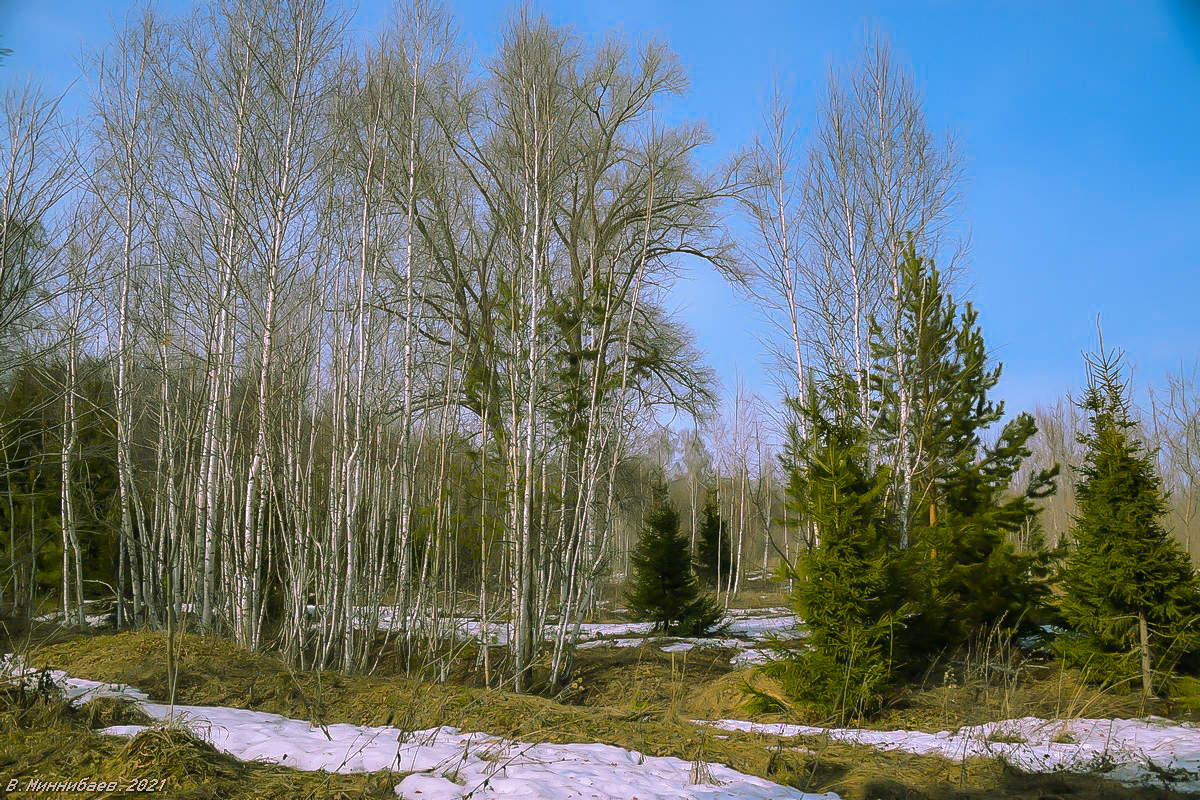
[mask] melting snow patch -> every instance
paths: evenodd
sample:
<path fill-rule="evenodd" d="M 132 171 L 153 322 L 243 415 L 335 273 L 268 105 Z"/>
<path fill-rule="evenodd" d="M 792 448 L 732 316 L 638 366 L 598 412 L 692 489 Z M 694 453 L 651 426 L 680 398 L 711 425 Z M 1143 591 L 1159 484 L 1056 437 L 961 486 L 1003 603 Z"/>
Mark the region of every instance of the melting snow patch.
<path fill-rule="evenodd" d="M 663 652 L 676 652 L 705 647 L 719 648 L 743 649 L 747 643 L 738 639 L 722 638 L 678 637 L 670 644 L 660 647 Z"/>
<path fill-rule="evenodd" d="M 728 609 L 723 639 L 655 636 L 654 622 L 583 623 L 578 626 L 578 647 L 585 649 L 597 647 L 638 647 L 650 640 L 667 639 L 661 649 L 667 652 L 679 652 L 699 646 L 726 647 L 743 651 L 755 643 L 775 638 L 802 635 L 795 630 L 799 619 L 785 608 Z M 382 606 L 376 610 L 365 607 L 355 607 L 356 628 L 377 627 L 382 630 L 399 630 L 405 623 L 410 627 L 434 630 L 457 639 L 472 639 L 499 646 L 508 644 L 511 633 L 510 625 L 501 619 L 490 620 L 486 626 L 480 619 L 468 617 L 448 617 L 434 621 L 426 617 L 414 617 L 404 620 L 396 608 Z M 768 660 L 764 652 L 752 650 L 735 661 L 735 665 L 758 664 Z M 556 640 L 559 630 L 556 622 L 543 626 L 542 637 L 547 641 Z M 574 625 L 567 627 L 567 636 L 574 636 Z"/>
<path fill-rule="evenodd" d="M 308 723 L 261 712 L 211 707 L 176 707 L 189 729 L 221 750 L 242 760 L 261 759 L 302 769 L 350 772 L 390 769 L 411 773 L 395 787 L 400 797 L 415 800 L 443 800 L 503 798 L 520 795 L 524 800 L 558 800 L 562 798 L 638 798 L 642 800 L 836 800 L 837 795 L 806 793 L 734 771 L 720 764 L 708 764 L 709 782 L 698 785 L 691 783 L 693 763 L 675 758 L 645 756 L 637 752 L 602 744 L 525 744 L 445 727 L 406 734 L 392 727 L 371 728 L 352 725 L 329 725 L 328 735 Z M 140 732 L 140 726 L 115 726 L 100 733 L 127 736 Z M 144 703 L 143 708 L 152 716 L 165 720 L 167 707 Z"/>
<path fill-rule="evenodd" d="M 826 736 L 837 741 L 911 753 L 935 755 L 954 760 L 975 757 L 998 757 L 1015 767 L 1030 772 L 1067 771 L 1093 773 L 1131 785 L 1156 784 L 1187 792 L 1200 792 L 1200 729 L 1157 717 L 1127 720 L 1091 719 L 1050 720 L 1028 717 L 964 727 L 955 732 L 880 731 L 860 729 L 829 729 L 802 725 L 762 724 L 733 720 L 700 723 L 723 729 L 783 736 Z"/>
<path fill-rule="evenodd" d="M 597 639 L 582 642 L 576 646 L 579 649 L 590 649 L 600 647 L 613 647 L 617 648 L 634 647 L 639 647 L 646 643 L 648 639 L 642 638 L 620 638 L 616 639 Z"/>
<path fill-rule="evenodd" d="M 609 636 L 638 635 L 646 636 L 652 633 L 654 629 L 654 623 L 648 622 L 628 622 L 624 623 L 584 623 L 579 626 L 580 636 L 583 640 Z"/>
<path fill-rule="evenodd" d="M 111 621 L 111 614 L 107 611 L 104 603 L 95 601 L 85 601 L 83 606 L 84 612 L 84 626 L 91 628 L 100 627 L 107 624 Z M 35 617 L 33 621 L 45 623 L 55 623 L 65 627 L 71 627 L 75 625 L 77 620 L 76 613 L 73 609 L 71 612 L 54 611 Z M 86 613 L 89 611 L 102 613 Z"/>
<path fill-rule="evenodd" d="M 753 616 L 743 616 L 734 619 L 727 629 L 727 633 L 758 639 L 767 638 L 774 635 L 782 635 L 792 633 L 798 624 L 798 619 L 795 615 L 787 614 L 775 614 L 765 615 L 761 614 Z"/>
<path fill-rule="evenodd" d="M 149 699 L 146 693 L 124 684 L 98 682 L 70 677 L 64 671 L 55 669 L 39 670 L 28 668 L 23 659 L 12 654 L 0 655 L 0 675 L 6 675 L 13 679 L 36 680 L 40 674 L 46 674 L 51 681 L 61 689 L 69 702 L 85 703 L 97 697 L 115 697 L 124 698 L 137 702 L 143 702 Z"/>
<path fill-rule="evenodd" d="M 769 651 L 760 649 L 746 649 L 734 655 L 730 660 L 730 664 L 737 667 L 764 664 L 771 660 L 771 654 Z"/>
<path fill-rule="evenodd" d="M 585 624 L 580 626 L 580 650 L 601 647 L 638 647 L 648 642 L 657 641 L 662 652 L 681 652 L 700 647 L 722 647 L 741 651 L 730 660 L 734 667 L 765 663 L 771 658 L 768 650 L 751 647 L 755 643 L 768 641 L 781 636 L 802 636 L 804 632 L 796 632 L 798 618 L 784 609 L 771 608 L 767 609 L 729 609 L 723 638 L 701 637 L 676 637 L 654 636 L 653 623 L 627 623 Z"/>
<path fill-rule="evenodd" d="M 175 706 L 149 702 L 145 693 L 122 684 L 108 684 L 72 678 L 58 670 L 44 671 L 73 698 L 84 702 L 97 696 L 119 696 L 133 699 L 150 717 L 184 726 L 220 750 L 243 760 L 261 759 L 302 770 L 323 770 L 347 773 L 388 769 L 408 773 L 396 786 L 398 796 L 407 800 L 494 800 L 519 796 L 524 800 L 791 800 L 838 800 L 837 795 L 807 793 L 735 771 L 721 764 L 698 765 L 677 758 L 646 756 L 638 752 L 601 744 L 526 744 L 479 733 L 465 733 L 447 726 L 409 733 L 390 726 L 372 727 L 336 723 L 319 729 L 308 722 L 262 712 L 221 707 Z M 34 676 L 44 672 L 28 669 L 18 658 L 2 657 L 0 669 L 14 676 Z M 130 737 L 144 730 L 146 726 L 122 725 L 103 729 L 102 734 Z"/>

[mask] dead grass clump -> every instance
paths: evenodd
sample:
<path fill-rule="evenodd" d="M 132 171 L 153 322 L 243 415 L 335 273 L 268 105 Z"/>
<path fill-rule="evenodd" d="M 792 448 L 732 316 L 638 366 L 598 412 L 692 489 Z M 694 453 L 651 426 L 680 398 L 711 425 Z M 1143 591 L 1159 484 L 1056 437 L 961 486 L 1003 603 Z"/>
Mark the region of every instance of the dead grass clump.
<path fill-rule="evenodd" d="M 165 633 L 124 632 L 92 636 L 84 646 L 75 642 L 36 647 L 29 656 L 35 663 L 52 665 L 74 675 L 85 675 L 92 679 L 133 685 L 162 701 L 168 700 L 167 663 L 167 638 Z M 178 659 L 177 702 L 190 704 L 231 705 L 257 677 L 287 672 L 281 661 L 269 655 L 248 651 L 218 636 L 176 635 L 176 654 Z"/>
<path fill-rule="evenodd" d="M 127 770 L 124 774 L 164 776 L 177 787 L 192 780 L 210 782 L 237 777 L 241 770 L 241 762 L 219 752 L 209 744 L 178 727 L 158 726 L 146 728 L 130 739 L 117 759 L 118 764 Z"/>
<path fill-rule="evenodd" d="M 951 681 L 933 687 L 912 687 L 901 695 L 892 707 L 868 724 L 874 728 L 904 728 L 933 732 L 1002 719 L 1031 716 L 1049 719 L 1094 718 L 1126 718 L 1168 713 L 1168 705 L 1162 701 L 1146 701 L 1140 695 L 1112 687 L 1098 686 L 1088 681 L 1080 671 L 1055 664 L 1024 664 L 1018 679 L 1005 686 L 985 685 L 981 680 Z"/>
<path fill-rule="evenodd" d="M 758 721 L 768 721 L 817 722 L 816 718 L 801 705 L 782 702 L 775 713 L 750 714 L 754 697 L 763 695 L 782 698 L 787 696 L 777 680 L 754 667 L 728 673 L 695 687 L 686 698 L 686 711 L 694 719 L 743 719 L 752 718 Z"/>
<path fill-rule="evenodd" d="M 938 757 L 875 749 L 831 741 L 824 737 L 805 737 L 805 767 L 819 779 L 824 770 L 828 775 L 832 764 L 840 774 L 831 775 L 817 786 L 815 780 L 810 790 L 833 791 L 845 800 L 863 800 L 935 797 L 948 786 L 996 786 L 1003 771 L 1003 763 L 994 760 L 972 759 L 962 762 L 953 762 Z"/>
<path fill-rule="evenodd" d="M 381 800 L 395 797 L 394 787 L 403 775 L 388 771 L 366 774 L 340 774 L 321 771 L 303 772 L 264 762 L 242 762 L 222 753 L 184 729 L 170 726 L 159 726 L 146 729 L 132 737 L 112 762 L 117 774 L 163 777 L 168 781 L 167 796 L 192 800 L 235 798 L 270 798 L 274 800 Z"/>
<path fill-rule="evenodd" d="M 730 649 L 700 647 L 684 652 L 665 653 L 655 644 L 638 648 L 590 648 L 577 652 L 572 685 L 554 699 L 572 705 L 621 708 L 644 712 L 662 712 L 670 710 L 678 714 L 692 714 L 690 697 L 730 671 L 728 664 Z"/>
<path fill-rule="evenodd" d="M 22 728 L 31 729 L 49 729 L 68 722 L 73 718 L 74 711 L 61 692 L 54 687 L 40 687 L 26 683 L 0 685 L 0 706 L 5 712 L 0 718 L 0 724 L 10 729 Z"/>
<path fill-rule="evenodd" d="M 748 682 L 757 687 L 775 682 L 771 678 L 754 669 L 731 672 L 697 686 L 688 694 L 686 709 L 700 719 L 714 720 L 721 719 L 740 719 L 745 715 L 748 698 L 744 688 Z"/>
<path fill-rule="evenodd" d="M 139 708 L 135 702 L 127 698 L 103 696 L 94 698 L 79 707 L 78 711 L 83 721 L 89 728 L 98 729 L 121 725 L 150 725 L 154 721 Z"/>

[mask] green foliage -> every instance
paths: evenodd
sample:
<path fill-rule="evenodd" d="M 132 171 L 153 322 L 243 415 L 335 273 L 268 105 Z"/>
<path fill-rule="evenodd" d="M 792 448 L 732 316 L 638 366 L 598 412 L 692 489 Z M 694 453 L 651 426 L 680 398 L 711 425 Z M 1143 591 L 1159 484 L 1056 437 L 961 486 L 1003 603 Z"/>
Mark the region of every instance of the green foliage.
<path fill-rule="evenodd" d="M 988 398 L 1000 378 L 1000 365 L 990 367 L 977 313 L 969 302 L 960 310 L 946 290 L 936 266 L 918 256 L 910 242 L 901 267 L 901 314 L 889 337 L 873 323 L 874 384 L 881 403 L 881 453 L 897 464 L 893 486 L 904 549 L 902 572 L 910 579 L 908 592 L 920 609 L 907 624 L 911 649 L 931 655 L 966 643 L 973 637 L 1000 624 L 1014 629 L 1042 621 L 1050 554 L 1040 544 L 1035 501 L 1053 492 L 1057 467 L 1033 474 L 1028 485 L 1014 494 L 1010 485 L 1029 452 L 1028 442 L 1037 432 L 1032 416 L 1022 413 L 1005 425 L 994 445 L 983 445 L 982 433 L 1003 417 L 1004 405 Z M 1023 530 L 1031 547 L 1019 552 L 1012 540 Z M 899 481 L 906 464 L 911 477 L 907 487 Z"/>
<path fill-rule="evenodd" d="M 1054 470 L 1035 473 L 1022 492 L 1014 494 L 1010 488 L 1014 475 L 1030 452 L 1026 443 L 1037 432 L 1031 415 L 1021 414 L 1005 426 L 995 444 L 982 449 L 978 460 L 964 462 L 941 476 L 935 485 L 939 503 L 928 519 L 918 520 L 913 529 L 914 546 L 906 553 L 912 566 L 904 571 L 919 581 L 914 596 L 920 599 L 922 610 L 910 623 L 912 638 L 929 652 L 960 646 L 985 631 L 1000 625 L 1015 632 L 1046 622 L 1051 554 L 1040 535 L 1035 500 L 1053 490 Z M 1026 548 L 1019 551 L 1014 541 L 1023 530 Z"/>
<path fill-rule="evenodd" d="M 657 506 L 647 514 L 640 539 L 632 554 L 633 584 L 625 598 L 635 619 L 654 622 L 663 632 L 697 636 L 707 635 L 720 621 L 724 613 L 712 597 L 702 591 L 691 564 L 689 541 L 679 530 L 679 515 L 666 499 L 664 490 Z"/>
<path fill-rule="evenodd" d="M 719 515 L 715 499 L 710 498 L 703 509 L 703 515 L 697 535 L 697 559 L 696 568 L 700 577 L 711 585 L 717 586 L 720 580 L 729 576 L 733 565 L 733 540 L 725 520 Z"/>
<path fill-rule="evenodd" d="M 864 714 L 880 706 L 894 682 L 921 671 L 944 652 L 960 648 L 989 630 L 1013 631 L 1044 621 L 1050 557 L 1038 529 L 1036 501 L 1052 492 L 1057 468 L 1035 472 L 1026 486 L 1014 492 L 1012 484 L 1036 431 L 1032 416 L 1023 413 L 1005 425 L 994 444 L 984 445 L 982 433 L 1003 417 L 1003 404 L 988 399 L 1001 371 L 989 364 L 977 314 L 969 303 L 960 312 L 932 263 L 918 257 L 910 242 L 901 265 L 900 316 L 887 330 L 872 320 L 871 395 L 864 401 L 852 376 L 839 376 L 809 387 L 807 405 L 792 407 L 804 424 L 804 437 L 795 426 L 784 464 L 791 474 L 788 491 L 792 509 L 815 527 L 818 543 L 792 566 L 797 608 L 810 634 L 804 649 L 769 667 L 788 692 L 837 714 Z"/>
<path fill-rule="evenodd" d="M 834 401 L 822 403 L 815 391 L 800 412 L 808 428 L 808 440 L 802 440 L 794 427 L 784 459 L 792 471 L 791 497 L 795 510 L 814 523 L 818 534 L 818 546 L 801 556 L 794 568 L 796 609 L 809 633 L 806 647 L 765 668 L 790 692 L 832 713 L 861 715 L 877 708 L 897 675 L 898 655 L 896 648 L 901 612 L 893 554 L 894 522 L 885 505 L 885 493 L 892 477 L 888 468 L 874 468 L 869 464 L 867 434 L 848 410 L 854 407 L 848 381 L 823 387 Z"/>
<path fill-rule="evenodd" d="M 1058 651 L 1072 663 L 1086 664 L 1097 676 L 1112 682 L 1134 677 L 1140 672 L 1139 615 L 1146 620 L 1151 664 L 1161 681 L 1183 660 L 1193 658 L 1200 650 L 1200 586 L 1186 554 L 1161 523 L 1167 504 L 1152 454 L 1136 439 L 1125 387 L 1120 378 L 1120 355 L 1102 352 L 1089 361 L 1089 386 L 1082 407 L 1089 416 L 1089 431 L 1079 439 L 1087 448 L 1086 459 L 1078 471 L 1082 480 L 1077 489 L 1078 506 L 1070 551 L 1062 576 L 1062 613 L 1075 634 L 1059 638 Z"/>
<path fill-rule="evenodd" d="M 61 469 L 64 366 L 34 363 L 10 375 L 0 399 L 0 528 L 0 561 L 14 565 L 16 581 L 26 591 L 49 592 L 61 585 Z M 114 425 L 111 414 L 111 388 L 98 364 L 86 361 L 81 367 L 77 390 L 78 438 L 72 476 L 79 537 L 85 579 L 111 582 L 116 552 L 116 536 L 112 522 L 117 490 Z"/>

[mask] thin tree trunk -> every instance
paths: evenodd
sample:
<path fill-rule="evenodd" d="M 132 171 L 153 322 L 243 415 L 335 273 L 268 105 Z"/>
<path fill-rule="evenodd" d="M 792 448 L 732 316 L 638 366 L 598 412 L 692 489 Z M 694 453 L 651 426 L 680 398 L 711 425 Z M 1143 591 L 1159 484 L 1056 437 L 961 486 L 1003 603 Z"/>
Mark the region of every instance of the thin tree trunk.
<path fill-rule="evenodd" d="M 1148 698 L 1154 696 L 1152 676 L 1152 667 L 1149 640 L 1148 624 L 1144 612 L 1138 612 L 1138 618 L 1140 661 L 1143 695 Z"/>

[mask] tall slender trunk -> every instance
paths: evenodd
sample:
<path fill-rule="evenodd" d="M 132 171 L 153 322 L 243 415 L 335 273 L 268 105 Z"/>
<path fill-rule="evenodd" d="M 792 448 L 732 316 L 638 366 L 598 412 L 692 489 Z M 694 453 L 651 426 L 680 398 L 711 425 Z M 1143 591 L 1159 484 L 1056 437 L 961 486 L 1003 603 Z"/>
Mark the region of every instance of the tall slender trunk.
<path fill-rule="evenodd" d="M 1144 612 L 1139 611 L 1137 615 L 1139 639 L 1140 661 L 1143 695 L 1148 698 L 1154 696 L 1152 668 L 1147 619 Z"/>
<path fill-rule="evenodd" d="M 61 478 L 62 544 L 62 617 L 65 624 L 71 616 L 70 588 L 71 558 L 73 554 L 75 572 L 75 596 L 74 621 L 79 627 L 83 625 L 82 561 L 77 532 L 72 473 L 78 434 L 76 410 L 76 335 L 78 318 L 72 309 L 68 336 L 67 371 L 62 426 Z M 69 302 L 73 304 L 79 301 L 72 297 Z"/>

